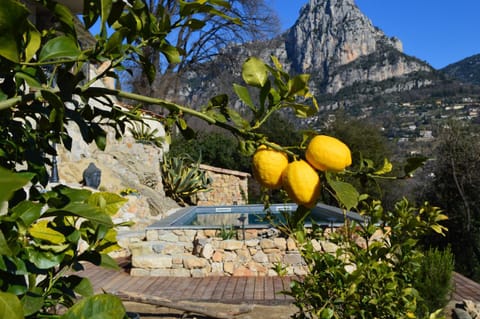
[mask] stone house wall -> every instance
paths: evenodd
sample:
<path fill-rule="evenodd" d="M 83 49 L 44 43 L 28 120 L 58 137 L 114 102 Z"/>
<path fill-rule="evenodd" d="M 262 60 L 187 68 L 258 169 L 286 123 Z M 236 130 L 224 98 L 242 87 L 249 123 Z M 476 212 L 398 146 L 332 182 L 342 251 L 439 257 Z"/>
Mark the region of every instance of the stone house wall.
<path fill-rule="evenodd" d="M 213 182 L 211 186 L 212 190 L 208 192 L 203 192 L 197 193 L 197 205 L 200 206 L 229 205 L 236 205 L 247 204 L 248 200 L 248 179 L 250 174 L 243 172 L 214 167 L 212 166 L 201 164 L 200 169 L 205 170 Z"/>

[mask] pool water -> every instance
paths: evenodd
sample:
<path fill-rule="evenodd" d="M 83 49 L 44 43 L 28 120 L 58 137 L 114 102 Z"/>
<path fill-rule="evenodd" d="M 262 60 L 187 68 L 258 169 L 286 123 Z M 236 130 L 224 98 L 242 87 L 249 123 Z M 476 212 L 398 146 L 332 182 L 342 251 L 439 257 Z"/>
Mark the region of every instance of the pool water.
<path fill-rule="evenodd" d="M 227 226 L 239 226 L 247 228 L 267 228 L 271 226 L 286 221 L 283 215 L 293 212 L 297 209 L 297 204 L 273 204 L 265 211 L 263 204 L 220 206 L 194 206 L 180 209 L 171 215 L 148 227 L 152 229 L 194 228 L 221 228 Z M 322 204 L 319 204 L 313 208 L 308 220 L 305 221 L 307 225 L 313 221 L 319 225 L 332 226 L 337 226 L 344 223 L 344 212 L 339 208 Z M 346 218 L 362 222 L 364 218 L 357 213 L 347 212 Z"/>

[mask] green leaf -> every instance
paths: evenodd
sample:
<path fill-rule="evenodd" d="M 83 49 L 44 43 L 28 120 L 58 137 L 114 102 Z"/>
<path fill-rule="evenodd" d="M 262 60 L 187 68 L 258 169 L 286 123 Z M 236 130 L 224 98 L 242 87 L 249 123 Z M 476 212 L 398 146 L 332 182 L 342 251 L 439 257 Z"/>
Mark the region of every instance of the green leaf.
<path fill-rule="evenodd" d="M 113 226 L 113 223 L 111 219 L 107 214 L 103 213 L 100 209 L 89 204 L 83 203 L 70 203 L 60 209 L 56 208 L 48 209 L 41 217 L 60 216 L 77 216 L 82 217 L 92 222 L 109 226 Z"/>
<path fill-rule="evenodd" d="M 384 158 L 384 162 L 383 167 L 373 173 L 375 175 L 383 175 L 391 172 L 393 168 L 393 164 L 386 158 Z"/>
<path fill-rule="evenodd" d="M 74 275 L 68 276 L 68 280 L 73 282 L 74 286 L 73 290 L 77 293 L 84 297 L 92 296 L 94 294 L 94 290 L 92 285 L 89 279 Z"/>
<path fill-rule="evenodd" d="M 180 54 L 177 48 L 169 44 L 165 44 L 167 45 L 163 45 L 160 49 L 161 53 L 164 55 L 168 62 L 172 64 L 176 64 L 181 62 Z"/>
<path fill-rule="evenodd" d="M 36 203 L 29 201 L 22 201 L 14 207 L 12 209 L 13 216 L 22 220 L 24 226 L 28 227 L 35 221 L 40 217 L 42 209 L 43 209 L 44 205 L 40 203 Z"/>
<path fill-rule="evenodd" d="M 112 6 L 112 0 L 101 0 L 101 20 L 102 24 L 101 25 L 102 29 L 102 33 L 106 32 L 106 30 L 104 30 L 105 26 L 110 14 Z"/>
<path fill-rule="evenodd" d="M 20 62 L 20 53 L 19 42 L 22 37 L 22 34 L 25 29 L 24 23 L 26 23 L 29 12 L 25 6 L 17 1 L 11 0 L 3 0 L 0 6 L 0 55 L 9 60 L 16 63 Z"/>
<path fill-rule="evenodd" d="M 255 57 L 251 57 L 246 60 L 242 67 L 242 77 L 247 84 L 253 86 L 257 87 L 261 87 L 265 86 L 265 85 L 268 80 L 268 69 L 263 61 Z"/>
<path fill-rule="evenodd" d="M 42 269 L 49 269 L 57 266 L 61 263 L 64 258 L 64 254 L 58 254 L 48 251 L 41 251 L 35 248 L 27 249 L 28 260 L 34 264 L 37 268 Z"/>
<path fill-rule="evenodd" d="M 32 225 L 29 229 L 29 232 L 32 237 L 45 241 L 47 241 L 53 244 L 60 244 L 65 242 L 66 240 L 65 236 L 61 233 L 49 227 L 49 220 L 42 220 Z"/>
<path fill-rule="evenodd" d="M 61 319 L 124 319 L 126 312 L 122 302 L 119 298 L 108 294 L 102 294 L 85 298 L 81 300 L 69 309 L 65 314 L 61 316 Z"/>
<path fill-rule="evenodd" d="M 257 109 L 253 103 L 249 92 L 247 88 L 243 86 L 237 84 L 233 84 L 233 88 L 236 94 L 241 100 L 243 102 L 248 106 L 249 106 L 252 111 L 256 112 L 258 110 Z"/>
<path fill-rule="evenodd" d="M 334 314 L 334 311 L 332 309 L 328 308 L 324 308 L 321 312 L 320 317 L 322 319 L 328 319 L 333 318 Z"/>
<path fill-rule="evenodd" d="M 288 81 L 288 95 L 290 96 L 299 95 L 303 96 L 308 93 L 308 83 L 310 76 L 311 75 L 305 74 L 301 74 L 296 76 Z"/>
<path fill-rule="evenodd" d="M 328 182 L 334 191 L 337 199 L 347 210 L 349 210 L 354 207 L 356 207 L 358 203 L 359 195 L 358 191 L 350 184 L 345 182 L 333 180 L 329 179 Z"/>
<path fill-rule="evenodd" d="M 96 192 L 91 195 L 88 201 L 88 203 L 99 208 L 104 212 L 110 216 L 115 215 L 118 211 L 128 200 L 121 196 L 113 193 L 107 192 Z M 102 205 L 99 204 L 102 203 Z"/>
<path fill-rule="evenodd" d="M 34 314 L 41 310 L 44 304 L 44 299 L 41 294 L 36 294 L 31 292 L 27 292 L 27 294 L 25 294 L 21 300 L 22 306 L 23 304 L 23 309 L 25 316 L 29 316 Z"/>
<path fill-rule="evenodd" d="M 17 319 L 24 319 L 24 314 L 22 305 L 19 299 L 13 294 L 0 291 L 0 318 Z"/>
<path fill-rule="evenodd" d="M 0 203 L 9 199 L 15 191 L 23 187 L 33 178 L 34 174 L 32 173 L 24 173 L 20 174 L 18 173 L 14 173 L 1 167 L 0 168 Z"/>
<path fill-rule="evenodd" d="M 20 82 L 20 80 L 24 80 L 29 86 L 38 88 L 41 87 L 41 83 L 33 76 L 29 73 L 23 71 L 25 70 L 22 70 L 15 73 L 15 80 L 18 82 Z"/>
<path fill-rule="evenodd" d="M 59 36 L 48 41 L 43 47 L 40 52 L 39 57 L 39 62 L 45 62 L 45 61 L 62 59 L 71 60 L 76 60 L 80 57 L 81 52 L 76 42 L 72 38 L 65 36 Z"/>
<path fill-rule="evenodd" d="M 0 250 L 2 255 L 11 256 L 13 256 L 13 254 L 4 235 L 2 230 L 0 228 Z M 0 258 L 1 260 L 1 255 Z"/>
<path fill-rule="evenodd" d="M 101 254 L 101 261 L 100 266 L 111 269 L 116 270 L 120 270 L 120 268 L 117 262 L 113 258 L 106 254 Z"/>
<path fill-rule="evenodd" d="M 28 27 L 27 38 L 26 42 L 27 42 L 25 50 L 25 62 L 29 62 L 35 55 L 41 44 L 41 35 L 40 33 L 30 21 L 28 21 Z"/>
<path fill-rule="evenodd" d="M 229 117 L 231 121 L 233 121 L 237 127 L 245 128 L 245 129 L 250 127 L 250 126 L 249 122 L 242 117 L 238 112 L 233 109 L 228 108 L 227 111 Z"/>

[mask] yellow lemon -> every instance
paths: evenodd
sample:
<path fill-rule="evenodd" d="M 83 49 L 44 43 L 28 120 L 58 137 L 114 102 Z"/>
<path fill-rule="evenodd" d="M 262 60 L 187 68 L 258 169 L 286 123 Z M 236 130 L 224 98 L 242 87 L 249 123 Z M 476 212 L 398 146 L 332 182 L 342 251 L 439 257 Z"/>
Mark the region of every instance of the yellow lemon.
<path fill-rule="evenodd" d="M 288 164 L 288 159 L 287 155 L 283 152 L 275 150 L 264 145 L 261 145 L 254 154 L 253 159 L 253 173 L 256 180 L 263 186 L 272 189 L 280 188 L 282 184 L 282 174 Z"/>
<path fill-rule="evenodd" d="M 303 205 L 309 208 L 314 207 L 320 195 L 320 188 L 321 184 L 318 174 L 312 166 L 303 160 L 300 160 L 289 163 L 283 174 L 283 187 L 293 201 L 299 205 Z"/>
<path fill-rule="evenodd" d="M 343 170 L 352 163 L 350 148 L 342 142 L 334 137 L 323 135 L 317 135 L 310 141 L 305 154 L 307 161 L 315 168 L 322 171 L 341 171 Z"/>

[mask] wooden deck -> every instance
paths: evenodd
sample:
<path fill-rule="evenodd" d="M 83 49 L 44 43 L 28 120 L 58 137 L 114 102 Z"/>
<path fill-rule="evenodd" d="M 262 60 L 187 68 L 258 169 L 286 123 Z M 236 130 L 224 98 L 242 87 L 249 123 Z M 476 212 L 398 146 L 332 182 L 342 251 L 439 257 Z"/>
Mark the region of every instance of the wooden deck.
<path fill-rule="evenodd" d="M 207 277 L 201 278 L 179 277 L 138 277 L 130 276 L 127 270 L 121 271 L 115 271 L 89 265 L 86 265 L 86 269 L 78 274 L 90 279 L 97 293 L 104 292 L 113 293 L 123 291 L 133 293 L 140 293 L 151 296 L 155 296 L 177 301 L 212 302 L 230 303 L 235 304 L 246 303 L 270 305 L 281 304 L 290 304 L 294 299 L 280 292 L 288 290 L 293 277 Z"/>
<path fill-rule="evenodd" d="M 122 291 L 160 297 L 177 301 L 216 302 L 236 304 L 245 303 L 269 305 L 286 304 L 292 304 L 293 298 L 280 292 L 288 290 L 293 277 L 207 277 L 203 278 L 177 277 L 133 277 L 128 274 L 128 261 L 123 261 L 124 271 L 115 271 L 89 265 L 79 275 L 90 278 L 96 292 L 108 292 L 112 293 Z M 460 301 L 466 299 L 480 303 L 480 284 L 454 272 L 454 290 L 451 300 Z"/>

